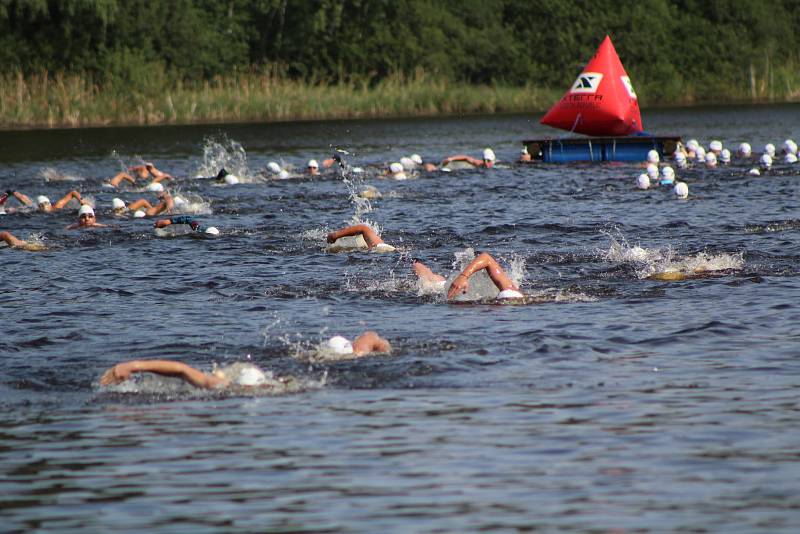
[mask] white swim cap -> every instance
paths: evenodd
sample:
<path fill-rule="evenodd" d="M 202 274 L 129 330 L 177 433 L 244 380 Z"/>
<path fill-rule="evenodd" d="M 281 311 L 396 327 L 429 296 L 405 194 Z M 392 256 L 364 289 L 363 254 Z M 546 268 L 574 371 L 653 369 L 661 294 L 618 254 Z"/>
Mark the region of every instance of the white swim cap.
<path fill-rule="evenodd" d="M 667 177 L 672 178 L 674 178 L 675 174 L 674 169 L 670 166 L 666 166 L 662 168 L 661 173 L 662 177 L 667 178 Z"/>
<path fill-rule="evenodd" d="M 691 139 L 686 143 L 686 147 L 688 150 L 695 151 L 699 148 L 699 144 L 697 140 L 695 139 Z"/>
<path fill-rule="evenodd" d="M 646 174 L 640 174 L 637 178 L 637 187 L 640 189 L 645 190 L 649 188 L 650 186 L 650 179 L 648 175 Z"/>
<path fill-rule="evenodd" d="M 43 204 L 50 203 L 50 202 L 49 198 L 43 195 L 39 195 L 36 199 L 37 205 L 41 205 Z"/>
<path fill-rule="evenodd" d="M 397 249 L 395 247 L 386 243 L 381 243 L 372 248 L 374 251 L 379 252 L 393 252 Z"/>
<path fill-rule="evenodd" d="M 758 168 L 753 168 L 748 171 L 748 173 L 749 175 L 754 176 L 760 176 L 761 174 Z"/>
<path fill-rule="evenodd" d="M 160 192 L 164 191 L 164 186 L 159 182 L 151 182 L 147 187 L 147 191 L 154 192 Z"/>
<path fill-rule="evenodd" d="M 701 163 L 705 161 L 705 158 L 706 152 L 704 148 L 700 146 L 698 146 L 695 151 L 697 161 Z"/>
<path fill-rule="evenodd" d="M 407 170 L 411 170 L 415 168 L 417 164 L 410 158 L 405 156 L 400 158 L 400 162 L 403 168 Z"/>
<path fill-rule="evenodd" d="M 744 142 L 740 144 L 738 149 L 738 153 L 743 156 L 748 156 L 752 153 L 752 149 L 750 144 L 746 142 Z"/>
<path fill-rule="evenodd" d="M 219 235 L 220 232 L 217 228 L 212 226 L 205 229 L 204 232 L 205 234 L 212 235 L 214 236 Z"/>
<path fill-rule="evenodd" d="M 88 214 L 94 216 L 95 214 L 93 209 L 90 205 L 86 204 L 82 204 L 79 210 L 78 215 L 80 216 L 86 214 Z"/>
<path fill-rule="evenodd" d="M 710 142 L 709 146 L 710 150 L 716 152 L 720 152 L 722 149 L 722 145 L 721 141 L 717 140 L 714 140 Z"/>
<path fill-rule="evenodd" d="M 238 177 L 232 174 L 227 174 L 224 178 L 225 183 L 228 185 L 236 185 L 240 183 L 240 181 Z"/>
<path fill-rule="evenodd" d="M 715 153 L 713 152 L 709 152 L 705 154 L 705 162 L 707 166 L 712 166 L 712 167 L 717 165 L 717 158 Z"/>
<path fill-rule="evenodd" d="M 798 146 L 792 139 L 788 139 L 784 141 L 783 148 L 784 152 L 794 154 L 796 154 L 798 150 Z"/>
<path fill-rule="evenodd" d="M 410 157 L 411 160 L 418 165 L 422 165 L 423 162 L 421 156 L 418 154 L 412 154 Z"/>
<path fill-rule="evenodd" d="M 317 161 L 313 159 L 310 159 L 307 165 L 308 168 L 313 168 L 318 169 L 319 166 L 318 165 Z"/>
<path fill-rule="evenodd" d="M 497 299 L 523 298 L 525 296 L 520 292 L 513 289 L 505 289 L 500 292 L 495 299 Z"/>
<path fill-rule="evenodd" d="M 682 150 L 678 149 L 677 148 L 673 155 L 674 159 L 677 160 L 684 160 L 686 159 L 686 155 Z"/>
<path fill-rule="evenodd" d="M 722 149 L 720 153 L 720 161 L 723 163 L 730 163 L 731 159 L 731 154 L 729 150 L 727 149 Z"/>
<path fill-rule="evenodd" d="M 351 342 L 345 338 L 337 335 L 333 337 L 326 341 L 325 347 L 336 354 L 342 355 L 353 354 L 353 347 Z"/>
<path fill-rule="evenodd" d="M 289 178 L 289 174 L 288 171 L 282 169 L 278 175 L 278 178 L 281 179 L 287 179 Z"/>
<path fill-rule="evenodd" d="M 252 365 L 248 365 L 239 372 L 235 379 L 235 384 L 240 386 L 251 387 L 257 386 L 267 381 L 265 374 L 259 369 Z"/>
<path fill-rule="evenodd" d="M 271 161 L 267 164 L 267 168 L 270 172 L 274 174 L 278 174 L 281 172 L 281 168 L 279 164 L 277 162 Z"/>
<path fill-rule="evenodd" d="M 656 165 L 652 164 L 648 164 L 646 170 L 647 175 L 649 176 L 651 180 L 655 180 L 658 179 L 659 173 L 658 167 Z"/>
<path fill-rule="evenodd" d="M 763 154 L 760 159 L 760 162 L 763 168 L 770 168 L 773 162 L 772 157 L 768 154 Z"/>
<path fill-rule="evenodd" d="M 677 182 L 674 187 L 674 192 L 678 198 L 688 198 L 688 185 L 684 182 Z"/>
<path fill-rule="evenodd" d="M 797 162 L 798 158 L 796 154 L 790 152 L 786 154 L 785 159 L 785 163 L 792 164 Z"/>
<path fill-rule="evenodd" d="M 134 218 L 143 218 L 146 216 L 146 212 L 143 210 L 139 209 L 134 212 Z"/>
<path fill-rule="evenodd" d="M 395 174 L 403 172 L 404 168 L 402 164 L 397 162 L 392 162 L 389 167 L 391 173 Z"/>
<path fill-rule="evenodd" d="M 124 201 L 119 198 L 114 198 L 112 201 L 112 208 L 115 209 L 124 209 L 126 206 Z"/>
<path fill-rule="evenodd" d="M 495 154 L 491 148 L 485 148 L 483 152 L 483 160 L 494 161 L 496 160 Z"/>
<path fill-rule="evenodd" d="M 771 143 L 769 143 L 765 145 L 764 150 L 765 153 L 772 157 L 773 156 L 775 155 L 775 146 Z"/>
<path fill-rule="evenodd" d="M 659 152 L 653 149 L 654 150 L 650 150 L 647 154 L 647 162 L 652 163 L 654 164 L 659 162 L 660 161 Z"/>

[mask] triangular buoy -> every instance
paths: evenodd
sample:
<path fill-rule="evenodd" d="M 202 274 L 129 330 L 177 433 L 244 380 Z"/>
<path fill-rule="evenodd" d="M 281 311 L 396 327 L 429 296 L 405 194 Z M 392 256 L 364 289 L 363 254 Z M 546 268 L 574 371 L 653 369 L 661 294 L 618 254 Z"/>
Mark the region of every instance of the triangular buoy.
<path fill-rule="evenodd" d="M 636 93 L 609 37 L 607 35 L 594 55 L 570 89 L 547 113 L 542 119 L 540 123 L 569 131 L 594 136 L 613 136 L 630 135 L 643 131 L 641 117 Z"/>

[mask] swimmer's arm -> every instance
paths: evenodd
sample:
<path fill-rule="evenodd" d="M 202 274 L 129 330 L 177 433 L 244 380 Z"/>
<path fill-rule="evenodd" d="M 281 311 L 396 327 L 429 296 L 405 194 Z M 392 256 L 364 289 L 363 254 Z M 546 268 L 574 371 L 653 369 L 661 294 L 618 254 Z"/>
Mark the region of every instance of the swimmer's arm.
<path fill-rule="evenodd" d="M 62 198 L 59 200 L 52 206 L 54 210 L 58 210 L 64 208 L 68 202 L 74 198 L 76 200 L 80 203 L 81 201 L 81 197 L 79 192 L 73 190 L 68 193 Z"/>
<path fill-rule="evenodd" d="M 120 172 L 109 180 L 109 184 L 116 187 L 123 181 L 127 181 L 132 184 L 136 183 L 134 178 L 125 172 Z"/>
<path fill-rule="evenodd" d="M 27 206 L 32 206 L 33 204 L 32 200 L 26 195 L 20 192 L 16 191 L 12 191 L 12 196 L 14 196 L 18 201 Z"/>
<path fill-rule="evenodd" d="M 355 339 L 353 343 L 353 351 L 356 356 L 360 356 L 374 352 L 385 353 L 391 352 L 391 346 L 387 339 L 380 337 L 375 331 L 367 331 Z"/>
<path fill-rule="evenodd" d="M 364 224 L 360 224 L 341 229 L 330 233 L 327 236 L 327 242 L 332 243 L 342 237 L 361 235 L 363 236 L 369 248 L 372 248 L 384 242 L 373 229 Z"/>
<path fill-rule="evenodd" d="M 336 161 L 336 159 L 334 158 L 328 158 L 326 159 L 321 162 L 323 168 L 328 168 L 332 166 Z"/>
<path fill-rule="evenodd" d="M 472 157 L 467 155 L 460 154 L 458 155 L 454 155 L 446 158 L 442 161 L 442 165 L 445 165 L 453 161 L 465 161 L 473 165 L 478 166 L 482 165 L 483 161 Z"/>
<path fill-rule="evenodd" d="M 482 269 L 486 269 L 489 276 L 499 290 L 511 289 L 518 290 L 511 280 L 505 273 L 493 257 L 487 253 L 481 253 L 454 279 L 448 292 L 448 298 L 452 298 L 459 293 L 465 293 L 469 287 L 468 280 L 471 276 Z"/>
<path fill-rule="evenodd" d="M 203 372 L 181 362 L 169 360 L 135 360 L 124 362 L 116 365 L 104 373 L 100 380 L 100 385 L 108 385 L 120 383 L 130 378 L 134 373 L 149 372 L 164 376 L 177 377 L 196 387 L 209 389 L 225 383 L 224 379 Z"/>
<path fill-rule="evenodd" d="M 5 241 L 9 246 L 14 247 L 23 247 L 27 245 L 26 242 L 17 238 L 10 233 L 3 230 L 0 234 L 0 240 Z"/>

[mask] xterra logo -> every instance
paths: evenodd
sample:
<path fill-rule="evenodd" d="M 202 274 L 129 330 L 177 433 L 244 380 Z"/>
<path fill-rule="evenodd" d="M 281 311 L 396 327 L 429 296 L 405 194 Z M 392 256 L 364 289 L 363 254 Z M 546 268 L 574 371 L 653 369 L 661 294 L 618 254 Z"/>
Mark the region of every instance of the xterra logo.
<path fill-rule="evenodd" d="M 603 77 L 603 73 L 585 72 L 580 74 L 570 90 L 570 93 L 594 93 L 596 92 Z"/>

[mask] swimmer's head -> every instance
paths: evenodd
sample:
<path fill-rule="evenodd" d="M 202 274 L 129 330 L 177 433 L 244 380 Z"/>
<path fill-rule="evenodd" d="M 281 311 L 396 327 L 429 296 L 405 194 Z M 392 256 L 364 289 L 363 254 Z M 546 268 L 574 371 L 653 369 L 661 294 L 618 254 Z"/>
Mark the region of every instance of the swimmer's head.
<path fill-rule="evenodd" d="M 730 163 L 731 159 L 731 155 L 730 150 L 726 149 L 722 149 L 720 153 L 720 160 L 723 164 L 727 164 Z"/>
<path fill-rule="evenodd" d="M 761 156 L 760 160 L 759 160 L 762 167 L 766 169 L 769 169 L 772 165 L 773 161 L 771 156 L 770 155 L 765 153 Z"/>
<path fill-rule="evenodd" d="M 279 171 L 278 178 L 281 179 L 288 179 L 289 177 L 289 172 L 283 169 Z"/>
<path fill-rule="evenodd" d="M 139 209 L 135 211 L 133 217 L 136 218 L 142 218 L 146 217 L 146 213 L 144 210 L 140 209 Z"/>
<path fill-rule="evenodd" d="M 797 155 L 793 153 L 789 152 L 785 155 L 785 163 L 790 164 L 792 164 L 797 163 L 798 159 Z"/>
<path fill-rule="evenodd" d="M 281 168 L 279 164 L 277 162 L 271 161 L 267 164 L 267 169 L 273 174 L 278 174 L 281 172 Z"/>
<path fill-rule="evenodd" d="M 717 163 L 717 158 L 715 153 L 711 151 L 705 154 L 705 163 L 707 167 L 716 167 Z"/>
<path fill-rule="evenodd" d="M 78 213 L 79 217 L 85 215 L 90 215 L 94 217 L 95 213 L 93 209 L 90 205 L 86 204 L 82 204 L 80 208 Z"/>
<path fill-rule="evenodd" d="M 125 203 L 122 199 L 118 198 L 114 198 L 112 201 L 112 208 L 114 212 L 118 214 L 122 213 L 126 211 L 126 207 Z"/>
<path fill-rule="evenodd" d="M 213 227 L 209 227 L 205 228 L 204 232 L 206 235 L 213 236 L 218 236 L 220 232 L 217 228 L 212 226 Z"/>
<path fill-rule="evenodd" d="M 50 199 L 47 197 L 43 195 L 39 195 L 36 199 L 37 206 L 42 209 L 47 209 L 50 205 Z"/>
<path fill-rule="evenodd" d="M 670 166 L 664 166 L 666 167 L 662 168 L 661 173 L 662 178 L 665 178 L 674 179 L 675 175 L 675 173 L 672 167 Z"/>
<path fill-rule="evenodd" d="M 702 163 L 705 161 L 705 157 L 706 153 L 705 149 L 701 146 L 698 146 L 695 152 L 697 162 Z"/>
<path fill-rule="evenodd" d="M 749 175 L 752 176 L 760 176 L 761 174 L 759 169 L 757 168 L 751 168 L 748 172 Z"/>
<path fill-rule="evenodd" d="M 658 167 L 654 164 L 648 164 L 646 170 L 647 175 L 649 176 L 651 180 L 657 180 L 659 176 L 659 172 Z"/>
<path fill-rule="evenodd" d="M 684 182 L 677 182 L 674 188 L 674 192 L 677 197 L 683 199 L 688 197 L 688 185 Z"/>
<path fill-rule="evenodd" d="M 722 150 L 722 145 L 721 141 L 717 140 L 712 140 L 709 145 L 709 150 L 715 154 L 719 154 Z"/>
<path fill-rule="evenodd" d="M 650 163 L 655 164 L 659 162 L 660 161 L 660 157 L 658 151 L 654 150 L 650 150 L 647 154 L 647 162 Z"/>
<path fill-rule="evenodd" d="M 686 144 L 687 151 L 688 150 L 694 152 L 700 147 L 699 142 L 695 139 L 690 139 Z"/>
<path fill-rule="evenodd" d="M 228 185 L 236 185 L 240 183 L 240 181 L 238 177 L 232 174 L 227 174 L 224 178 L 224 182 Z"/>
<path fill-rule="evenodd" d="M 400 158 L 400 163 L 405 170 L 412 170 L 416 167 L 416 163 L 409 157 L 404 156 Z"/>
<path fill-rule="evenodd" d="M 420 155 L 418 154 L 412 154 L 410 157 L 411 160 L 418 165 L 422 165 L 423 163 L 423 161 Z"/>
<path fill-rule="evenodd" d="M 644 174 L 640 174 L 637 178 L 637 188 L 644 190 L 648 189 L 650 186 L 650 179 L 648 175 L 643 173 Z"/>
<path fill-rule="evenodd" d="M 267 382 L 267 377 L 261 370 L 256 367 L 251 365 L 248 365 L 241 369 L 233 381 L 235 385 L 246 387 L 255 387 L 263 384 Z"/>
<path fill-rule="evenodd" d="M 770 143 L 769 143 L 765 145 L 764 149 L 764 153 L 770 156 L 770 157 L 774 157 L 775 153 L 775 148 L 774 144 Z"/>
<path fill-rule="evenodd" d="M 752 149 L 750 144 L 746 142 L 744 142 L 739 145 L 738 150 L 738 154 L 742 157 L 749 157 L 752 153 Z"/>
<path fill-rule="evenodd" d="M 679 168 L 685 168 L 687 165 L 686 155 L 682 152 L 676 152 L 675 156 L 675 160 L 676 164 Z"/>
<path fill-rule="evenodd" d="M 390 170 L 392 177 L 399 180 L 403 180 L 407 178 L 406 174 L 405 174 L 403 165 L 398 162 L 394 162 L 390 164 Z"/>
<path fill-rule="evenodd" d="M 337 335 L 331 338 L 324 343 L 323 348 L 324 348 L 338 355 L 347 355 L 353 353 L 353 347 L 351 342 L 345 338 Z"/>
<path fill-rule="evenodd" d="M 164 186 L 159 182 L 151 182 L 147 187 L 147 191 L 154 192 L 160 192 L 164 191 Z"/>
<path fill-rule="evenodd" d="M 789 154 L 796 154 L 798 151 L 798 147 L 796 143 L 791 139 L 786 139 L 783 144 L 783 149 L 784 153 Z"/>
<path fill-rule="evenodd" d="M 486 165 L 489 166 L 493 165 L 496 160 L 495 154 L 491 148 L 486 148 L 483 152 L 483 160 Z"/>
<path fill-rule="evenodd" d="M 379 243 L 373 247 L 373 250 L 377 252 L 392 252 L 397 251 L 395 247 L 386 243 Z"/>
<path fill-rule="evenodd" d="M 308 160 L 307 167 L 311 173 L 318 171 L 319 167 L 318 162 L 314 159 Z"/>

